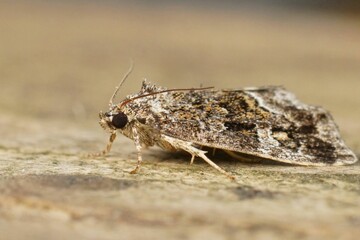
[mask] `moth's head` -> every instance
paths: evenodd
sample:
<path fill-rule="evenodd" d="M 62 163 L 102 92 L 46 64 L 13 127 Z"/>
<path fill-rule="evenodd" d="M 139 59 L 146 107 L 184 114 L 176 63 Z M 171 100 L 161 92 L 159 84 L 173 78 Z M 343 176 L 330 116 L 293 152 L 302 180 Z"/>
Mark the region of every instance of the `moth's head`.
<path fill-rule="evenodd" d="M 124 129 L 127 124 L 128 124 L 129 120 L 127 116 L 124 112 L 112 109 L 108 110 L 110 111 L 103 113 L 102 110 L 99 114 L 100 121 L 99 122 L 102 128 L 110 132 L 114 132 L 116 130 L 120 129 Z"/>

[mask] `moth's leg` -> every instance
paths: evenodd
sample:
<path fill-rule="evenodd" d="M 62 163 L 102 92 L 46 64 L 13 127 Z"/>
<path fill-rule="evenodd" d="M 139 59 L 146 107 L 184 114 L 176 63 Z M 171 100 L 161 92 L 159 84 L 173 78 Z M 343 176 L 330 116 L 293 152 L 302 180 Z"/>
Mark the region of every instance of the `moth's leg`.
<path fill-rule="evenodd" d="M 171 144 L 174 148 L 179 149 L 181 149 L 191 154 L 192 155 L 191 164 L 193 161 L 195 156 L 197 156 L 201 158 L 210 165 L 214 168 L 227 176 L 232 179 L 235 179 L 235 177 L 221 168 L 212 161 L 205 155 L 206 151 L 203 151 L 197 148 L 193 147 L 191 142 L 188 142 L 170 137 L 168 136 L 162 135 L 163 140 Z"/>
<path fill-rule="evenodd" d="M 215 156 L 216 150 L 218 149 L 214 148 L 212 150 L 212 156 Z M 190 162 L 190 165 L 192 165 L 194 161 L 195 156 L 193 155 Z M 202 150 L 203 148 L 203 146 L 200 146 L 199 149 Z"/>
<path fill-rule="evenodd" d="M 217 149 L 215 148 L 213 148 L 212 155 L 212 156 L 216 156 L 215 155 Z"/>
<path fill-rule="evenodd" d="M 86 156 L 90 157 L 98 157 L 103 156 L 110 152 L 111 148 L 113 143 L 116 138 L 116 131 L 115 131 L 113 132 L 112 132 L 109 138 L 109 141 L 105 149 L 100 152 L 96 153 L 91 153 Z"/>
<path fill-rule="evenodd" d="M 190 161 L 190 165 L 192 165 L 194 162 L 195 157 L 197 156 L 193 155 L 192 156 Z M 199 150 L 202 150 L 203 148 L 203 146 L 199 146 Z"/>
<path fill-rule="evenodd" d="M 134 143 L 137 150 L 137 163 L 136 167 L 129 173 L 133 174 L 137 173 L 141 165 L 142 161 L 142 156 L 141 151 L 142 147 L 140 142 L 140 138 L 136 128 L 134 126 L 132 129 Z"/>
<path fill-rule="evenodd" d="M 192 165 L 194 161 L 195 155 L 192 155 L 190 162 L 190 165 Z"/>

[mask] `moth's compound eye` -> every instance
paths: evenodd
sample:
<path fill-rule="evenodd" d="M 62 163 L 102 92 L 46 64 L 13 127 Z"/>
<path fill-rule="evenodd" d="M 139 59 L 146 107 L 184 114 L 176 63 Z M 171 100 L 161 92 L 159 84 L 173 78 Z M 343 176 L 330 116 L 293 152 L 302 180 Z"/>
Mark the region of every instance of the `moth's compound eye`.
<path fill-rule="evenodd" d="M 123 112 L 119 112 L 118 114 L 112 116 L 112 125 L 116 128 L 120 128 L 120 129 L 124 127 L 128 122 L 128 118 L 127 117 Z"/>

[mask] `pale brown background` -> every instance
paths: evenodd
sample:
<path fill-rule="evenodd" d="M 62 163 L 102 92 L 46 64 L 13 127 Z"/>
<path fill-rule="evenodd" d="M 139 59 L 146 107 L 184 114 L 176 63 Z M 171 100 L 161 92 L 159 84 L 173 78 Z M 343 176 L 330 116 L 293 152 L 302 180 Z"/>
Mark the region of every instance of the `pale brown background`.
<path fill-rule="evenodd" d="M 119 98 L 137 91 L 144 77 L 157 84 L 171 88 L 206 86 L 221 88 L 238 88 L 248 86 L 283 85 L 305 102 L 323 106 L 332 112 L 346 142 L 359 156 L 360 108 L 360 19 L 356 9 L 337 11 L 336 7 L 326 10 L 293 6 L 284 8 L 265 5 L 228 5 L 180 4 L 122 4 L 111 1 L 101 5 L 98 1 L 35 2 L 1 1 L 0 6 L 0 234 L 0 239 L 101 239 L 177 238 L 237 239 L 244 237 L 259 239 L 298 238 L 334 238 L 353 239 L 360 234 L 360 165 L 321 168 L 255 164 L 244 164 L 220 154 L 212 157 L 220 166 L 238 176 L 239 182 L 231 182 L 198 159 L 192 167 L 188 165 L 190 158 L 186 155 L 167 153 L 155 148 L 144 152 L 145 163 L 139 175 L 129 175 L 125 170 L 134 167 L 136 155 L 132 142 L 123 138 L 118 139 L 110 156 L 98 159 L 81 158 L 82 153 L 98 151 L 104 147 L 108 137 L 97 124 L 98 110 L 106 110 L 109 97 L 133 58 L 135 65 L 134 71 L 120 93 Z"/>

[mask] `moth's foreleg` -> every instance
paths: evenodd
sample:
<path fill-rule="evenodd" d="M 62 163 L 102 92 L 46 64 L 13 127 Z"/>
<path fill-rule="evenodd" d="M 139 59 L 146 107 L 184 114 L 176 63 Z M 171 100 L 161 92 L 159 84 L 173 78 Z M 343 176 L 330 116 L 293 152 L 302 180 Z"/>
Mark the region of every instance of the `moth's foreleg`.
<path fill-rule="evenodd" d="M 137 163 L 136 167 L 129 173 L 133 174 L 137 173 L 140 168 L 142 161 L 142 156 L 141 152 L 142 146 L 141 148 L 140 138 L 136 128 L 134 126 L 132 129 L 134 143 L 137 150 Z"/>
<path fill-rule="evenodd" d="M 98 157 L 103 156 L 110 152 L 111 148 L 113 143 L 116 138 L 116 132 L 112 132 L 109 138 L 109 141 L 105 149 L 100 152 L 96 153 L 92 153 L 87 155 L 89 157 Z"/>
<path fill-rule="evenodd" d="M 191 143 L 163 135 L 162 137 L 166 142 L 170 143 L 173 147 L 177 149 L 181 149 L 191 154 L 192 155 L 191 162 L 192 163 L 194 159 L 195 156 L 202 158 L 202 159 L 214 168 L 227 176 L 232 179 L 235 179 L 235 177 L 221 168 L 212 161 L 205 155 L 206 151 L 203 151 L 197 148 L 193 147 Z"/>

